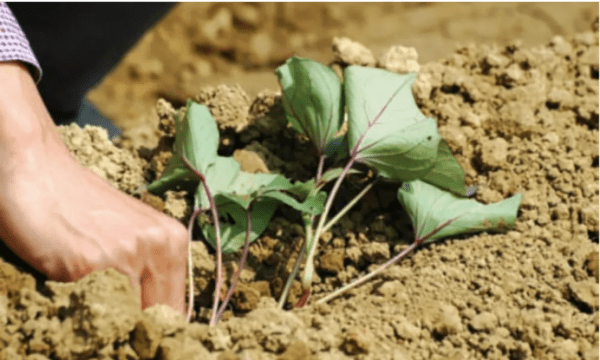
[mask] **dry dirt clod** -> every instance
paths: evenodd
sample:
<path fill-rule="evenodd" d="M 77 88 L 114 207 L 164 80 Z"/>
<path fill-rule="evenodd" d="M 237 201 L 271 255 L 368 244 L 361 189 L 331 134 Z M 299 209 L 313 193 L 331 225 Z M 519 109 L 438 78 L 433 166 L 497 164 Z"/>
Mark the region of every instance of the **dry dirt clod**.
<path fill-rule="evenodd" d="M 489 312 L 482 312 L 471 319 L 470 326 L 476 331 L 490 331 L 496 328 L 498 320 L 496 314 Z"/>
<path fill-rule="evenodd" d="M 218 125 L 220 129 L 232 128 L 237 132 L 241 131 L 249 124 L 248 115 L 251 103 L 250 99 L 243 89 L 239 85 L 231 86 L 222 85 L 215 87 L 208 87 L 201 89 L 196 98 L 199 103 L 207 106 Z"/>
<path fill-rule="evenodd" d="M 320 257 L 320 262 L 316 269 L 320 269 L 319 270 L 331 273 L 336 274 L 344 270 L 344 265 L 343 260 L 344 262 L 343 250 L 339 249 L 333 249 Z"/>
<path fill-rule="evenodd" d="M 351 65 L 374 66 L 377 62 L 371 51 L 363 45 L 348 38 L 344 37 L 335 37 L 333 40 L 333 51 L 335 60 L 343 64 Z"/>
<path fill-rule="evenodd" d="M 175 218 L 183 222 L 190 213 L 190 210 L 185 197 L 188 193 L 185 191 L 175 191 L 169 190 L 165 192 L 164 210 L 165 214 Z"/>
<path fill-rule="evenodd" d="M 257 308 L 261 297 L 271 295 L 268 282 L 264 281 L 254 282 L 248 284 L 240 283 L 239 282 L 232 296 L 231 302 L 233 306 L 240 311 L 250 311 Z"/>
<path fill-rule="evenodd" d="M 418 62 L 418 55 L 416 49 L 412 47 L 393 46 L 379 59 L 378 66 L 387 70 L 398 73 L 404 73 L 417 72 L 420 70 L 420 66 Z"/>
<path fill-rule="evenodd" d="M 257 153 L 250 150 L 242 149 L 238 149 L 233 154 L 233 158 L 241 165 L 241 170 L 246 172 L 253 173 L 269 173 L 269 170 L 263 159 Z"/>
<path fill-rule="evenodd" d="M 585 263 L 584 265 L 589 272 L 595 277 L 597 283 L 599 280 L 599 260 L 598 251 L 591 251 L 586 258 Z"/>
<path fill-rule="evenodd" d="M 73 124 L 66 126 L 59 126 L 58 129 L 66 145 L 74 156 L 82 165 L 91 170 L 103 178 L 115 187 L 131 195 L 136 194 L 140 188 L 145 185 L 144 174 L 143 172 L 144 162 L 134 153 L 118 148 L 109 140 L 105 129 L 98 127 L 87 125 L 82 129 L 77 124 Z"/>

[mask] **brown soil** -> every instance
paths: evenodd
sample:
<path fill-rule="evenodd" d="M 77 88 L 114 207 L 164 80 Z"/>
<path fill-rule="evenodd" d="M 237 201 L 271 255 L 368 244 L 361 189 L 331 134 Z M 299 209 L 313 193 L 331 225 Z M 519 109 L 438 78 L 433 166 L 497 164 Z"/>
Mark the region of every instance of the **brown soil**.
<path fill-rule="evenodd" d="M 370 45 L 338 40 L 331 58 L 338 59 L 337 67 L 350 63 L 370 64 L 401 72 L 419 68 L 419 77 L 412 90 L 422 111 L 437 120 L 441 133 L 466 171 L 468 182 L 479 186 L 477 197 L 481 202 L 494 202 L 520 192 L 524 196 L 515 229 L 503 234 L 482 234 L 452 238 L 423 248 L 370 282 L 327 304 L 286 311 L 277 310 L 274 303 L 295 255 L 288 257 L 304 233 L 294 212 L 282 208 L 264 235 L 251 247 L 249 263 L 224 321 L 212 328 L 205 324 L 214 286 L 214 255 L 200 240 L 193 243 L 195 323 L 187 324 L 165 305 L 139 311 L 139 302 L 125 277 L 114 270 L 94 273 L 75 283 L 38 282 L 17 262 L 0 260 L 0 359 L 342 359 L 598 359 L 598 22 L 592 29 L 569 38 L 549 36 L 542 46 L 529 47 L 514 41 L 501 46 L 474 45 L 462 47 L 442 60 L 425 63 L 415 60 L 415 50 L 396 46 L 375 57 Z M 246 170 L 279 172 L 296 179 L 309 178 L 316 165 L 305 140 L 284 126 L 276 93 L 267 92 L 251 97 L 239 86 L 223 86 L 196 90 L 192 95 L 211 109 L 222 133 L 221 154 L 234 156 Z M 394 199 L 397 187 L 386 184 L 373 189 L 340 224 L 322 237 L 314 284 L 315 300 L 373 268 L 406 246 L 413 236 L 407 218 Z M 154 107 L 158 125 L 113 145 L 98 128 L 61 127 L 61 133 L 77 159 L 122 190 L 184 221 L 189 214 L 189 195 L 172 191 L 163 198 L 146 195 L 144 185 L 161 173 L 170 154 L 174 106 L 163 99 Z M 229 276 L 234 272 L 238 255 L 226 256 L 225 268 Z M 298 282 L 288 299 L 288 306 L 298 300 Z"/>
<path fill-rule="evenodd" d="M 589 29 L 589 25 L 598 15 L 598 5 L 593 3 L 391 3 L 180 3 L 153 29 L 149 31 L 121 63 L 89 96 L 92 102 L 119 126 L 141 141 L 155 141 L 149 133 L 156 125 L 156 115 L 152 108 L 158 98 L 165 98 L 179 107 L 206 86 L 230 85 L 239 84 L 252 97 L 265 89 L 278 90 L 278 85 L 273 70 L 294 53 L 326 63 L 334 60 L 331 51 L 332 37 L 345 36 L 366 45 L 378 56 L 392 46 L 400 44 L 416 48 L 421 64 L 437 60 L 454 51 L 458 44 L 481 44 L 496 43 L 503 46 L 516 39 L 523 39 L 523 46 L 528 47 L 544 43 L 554 35 L 569 36 Z"/>

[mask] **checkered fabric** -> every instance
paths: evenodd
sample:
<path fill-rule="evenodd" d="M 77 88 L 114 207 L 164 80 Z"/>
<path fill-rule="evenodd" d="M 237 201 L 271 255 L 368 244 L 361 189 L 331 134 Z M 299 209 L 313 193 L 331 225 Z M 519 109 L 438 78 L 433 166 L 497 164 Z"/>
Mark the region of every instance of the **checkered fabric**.
<path fill-rule="evenodd" d="M 36 82 L 40 80 L 42 72 L 39 64 L 34 54 L 24 33 L 6 3 L 0 1 L 0 62 L 7 61 L 21 61 L 27 66 Z"/>

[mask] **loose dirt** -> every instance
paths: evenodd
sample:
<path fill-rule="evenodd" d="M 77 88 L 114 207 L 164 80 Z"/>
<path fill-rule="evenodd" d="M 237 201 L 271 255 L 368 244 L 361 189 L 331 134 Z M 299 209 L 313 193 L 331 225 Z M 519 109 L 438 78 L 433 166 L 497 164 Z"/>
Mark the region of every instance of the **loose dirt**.
<path fill-rule="evenodd" d="M 466 172 L 468 183 L 478 185 L 477 200 L 488 203 L 522 192 L 523 200 L 515 228 L 507 233 L 456 237 L 426 246 L 366 284 L 327 304 L 284 311 L 274 305 L 304 232 L 295 212 L 281 208 L 264 235 L 251 246 L 249 264 L 242 274 L 242 282 L 223 321 L 213 328 L 206 325 L 214 282 L 214 252 L 201 241 L 193 242 L 195 322 L 188 325 L 166 305 L 139 311 L 139 302 L 125 277 L 114 270 L 94 273 L 72 284 L 34 279 L 16 260 L 0 261 L 0 359 L 288 359 L 562 359 L 598 359 L 598 21 L 591 30 L 570 38 L 552 37 L 543 46 L 527 47 L 517 41 L 501 46 L 465 46 L 439 61 L 419 63 L 416 49 L 393 47 L 378 58 L 370 48 L 349 39 L 336 39 L 334 54 L 336 70 L 357 62 L 401 72 L 420 69 L 412 91 L 423 113 L 436 119 L 441 133 Z M 233 156 L 247 169 L 282 173 L 295 179 L 308 179 L 317 167 L 306 140 L 284 124 L 277 94 L 268 91 L 251 98 L 237 85 L 201 89 L 195 98 L 211 108 L 222 134 L 220 154 Z M 410 223 L 395 199 L 397 185 L 384 184 L 373 189 L 339 224 L 322 236 L 314 282 L 315 299 L 371 270 L 407 246 L 413 237 Z M 160 139 L 151 146 L 125 138 L 115 147 L 98 128 L 61 127 L 61 133 L 75 157 L 121 190 L 185 221 L 191 199 L 185 192 L 171 192 L 163 198 L 148 195 L 143 188 L 161 173 L 171 153 L 175 107 L 161 99 L 156 105 L 157 126 L 144 134 Z M 239 254 L 224 257 L 228 277 L 234 272 Z M 296 282 L 288 299 L 288 310 L 299 297 L 299 286 Z"/>

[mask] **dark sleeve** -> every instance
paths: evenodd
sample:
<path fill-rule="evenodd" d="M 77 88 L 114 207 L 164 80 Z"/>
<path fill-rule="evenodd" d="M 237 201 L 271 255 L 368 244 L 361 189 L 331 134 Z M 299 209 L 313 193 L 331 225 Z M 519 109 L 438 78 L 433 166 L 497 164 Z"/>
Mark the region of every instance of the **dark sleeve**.
<path fill-rule="evenodd" d="M 42 73 L 41 68 L 32 50 L 26 37 L 12 13 L 5 2 L 0 2 L 0 62 L 9 61 L 21 61 L 27 66 L 37 84 L 40 80 Z"/>

